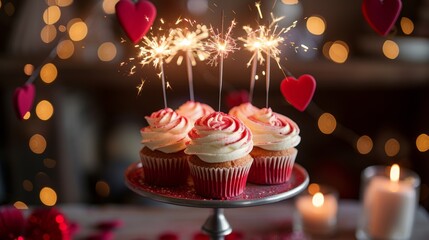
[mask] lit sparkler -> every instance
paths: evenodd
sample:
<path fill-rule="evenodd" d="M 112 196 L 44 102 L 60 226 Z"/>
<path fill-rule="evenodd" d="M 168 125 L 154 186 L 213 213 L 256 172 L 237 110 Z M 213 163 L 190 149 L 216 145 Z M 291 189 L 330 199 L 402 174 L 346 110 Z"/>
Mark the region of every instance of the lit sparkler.
<path fill-rule="evenodd" d="M 221 94 L 223 79 L 223 64 L 224 60 L 228 55 L 228 54 L 233 52 L 238 49 L 235 39 L 231 37 L 232 30 L 236 24 L 235 20 L 232 20 L 231 24 L 224 35 L 223 30 L 222 31 L 214 30 L 212 26 L 210 29 L 211 37 L 208 42 L 207 45 L 208 52 L 211 53 L 211 57 L 209 61 L 209 64 L 217 66 L 219 59 L 219 110 L 220 112 L 221 98 Z M 222 17 L 222 27 L 223 29 L 223 15 Z"/>
<path fill-rule="evenodd" d="M 172 40 L 171 33 L 167 36 L 169 37 L 163 36 L 159 38 L 156 36 L 150 38 L 145 36 L 143 40 L 144 47 L 140 47 L 140 52 L 138 56 L 142 59 L 139 63 L 143 66 L 152 63 L 155 68 L 160 67 L 160 77 L 162 81 L 162 88 L 163 92 L 164 104 L 165 108 L 167 108 L 165 76 L 163 65 L 164 63 L 164 59 L 171 55 L 174 55 L 174 49 L 171 48 Z"/>
<path fill-rule="evenodd" d="M 174 51 L 181 51 L 185 52 L 185 56 L 187 69 L 188 78 L 190 95 L 190 100 L 194 101 L 193 83 L 193 79 L 192 66 L 196 66 L 196 57 L 201 61 L 205 60 L 209 56 L 205 48 L 203 40 L 207 38 L 209 34 L 207 27 L 204 25 L 196 24 L 196 31 L 191 31 L 185 27 L 185 29 L 177 28 L 172 31 L 173 40 L 172 43 Z M 179 66 L 184 58 L 179 57 L 177 62 Z M 177 20 L 176 24 L 182 21 Z M 188 21 L 191 25 L 193 24 L 189 21 Z"/>

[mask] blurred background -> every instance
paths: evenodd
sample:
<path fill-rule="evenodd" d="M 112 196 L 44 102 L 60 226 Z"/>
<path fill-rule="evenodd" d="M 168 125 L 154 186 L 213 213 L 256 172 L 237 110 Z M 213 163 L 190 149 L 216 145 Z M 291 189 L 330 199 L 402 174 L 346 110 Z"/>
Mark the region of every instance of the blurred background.
<path fill-rule="evenodd" d="M 137 61 L 138 49 L 128 39 L 118 22 L 114 10 L 115 0 L 86 1 L 60 0 L 0 0 L 0 137 L 0 203 L 24 207 L 31 205 L 54 205 L 64 203 L 88 203 L 93 204 L 116 203 L 126 204 L 143 201 L 140 197 L 128 190 L 124 183 L 124 171 L 131 163 L 139 161 L 140 139 L 140 128 L 146 126 L 145 116 L 164 107 L 158 71 L 151 65 L 142 67 Z M 336 187 L 343 199 L 359 199 L 360 173 L 369 165 L 390 165 L 394 163 L 417 172 L 421 176 L 420 203 L 428 209 L 429 205 L 429 0 L 406 0 L 391 33 L 383 37 L 373 31 L 363 17 L 361 9 L 362 1 L 320 0 L 274 0 L 261 2 L 261 20 L 254 1 L 224 1 L 194 0 L 162 1 L 152 0 L 158 11 L 154 26 L 176 27 L 176 20 L 187 18 L 220 29 L 222 10 L 227 24 L 234 18 L 238 23 L 233 33 L 236 38 L 245 36 L 244 24 L 256 28 L 258 23 L 268 25 L 271 11 L 276 17 L 285 16 L 279 23 L 280 27 L 290 27 L 296 20 L 296 26 L 282 36 L 286 39 L 281 46 L 280 62 L 296 79 L 303 74 L 312 74 L 318 83 L 311 105 L 302 113 L 285 101 L 279 90 L 280 82 L 285 77 L 272 60 L 269 106 L 275 111 L 288 116 L 298 123 L 302 137 L 296 162 L 305 167 L 310 175 L 310 182 L 327 184 Z M 225 62 L 221 111 L 229 111 L 225 97 L 243 90 L 249 91 L 250 69 L 246 65 L 252 54 L 244 48 L 242 42 L 236 41 L 240 50 L 229 55 Z M 218 108 L 218 68 L 197 60 L 197 65 L 193 67 L 195 96 L 197 100 Z M 175 59 L 164 67 L 167 80 L 170 86 L 167 90 L 168 106 L 175 109 L 189 99 L 189 94 L 185 64 L 177 65 Z M 13 94 L 16 88 L 23 86 L 33 73 L 35 77 L 36 95 L 33 107 L 23 120 L 18 119 L 13 108 Z M 264 108 L 266 98 L 263 71 L 266 67 L 262 64 L 258 69 L 253 104 Z"/>

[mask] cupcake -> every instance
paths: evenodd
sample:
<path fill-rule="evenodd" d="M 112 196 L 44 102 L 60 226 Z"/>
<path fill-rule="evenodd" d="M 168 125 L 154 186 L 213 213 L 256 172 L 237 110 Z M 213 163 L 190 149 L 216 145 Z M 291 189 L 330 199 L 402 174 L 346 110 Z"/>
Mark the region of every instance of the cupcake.
<path fill-rule="evenodd" d="M 253 147 L 252 135 L 249 129 L 236 117 L 220 112 L 214 112 L 198 119 L 195 123 L 194 128 L 188 133 L 191 140 L 185 151 L 185 153 L 190 155 L 189 161 L 190 173 L 193 180 L 196 193 L 206 198 L 219 199 L 226 199 L 240 195 L 245 188 L 248 175 L 253 159 L 249 154 Z"/>
<path fill-rule="evenodd" d="M 199 118 L 210 113 L 214 112 L 214 109 L 208 105 L 203 103 L 192 101 L 187 101 L 187 102 L 181 105 L 176 111 L 178 113 L 183 116 L 187 117 L 191 122 L 194 122 Z"/>
<path fill-rule="evenodd" d="M 245 121 L 246 120 L 248 116 L 252 115 L 258 111 L 260 109 L 247 102 L 245 103 L 243 103 L 230 109 L 229 114 L 235 116 L 241 120 L 241 121 Z"/>
<path fill-rule="evenodd" d="M 253 137 L 254 147 L 250 154 L 254 160 L 249 174 L 248 181 L 252 183 L 261 184 L 279 184 L 287 182 L 290 179 L 293 166 L 298 151 L 295 147 L 300 143 L 299 129 L 296 123 L 287 117 L 272 111 L 271 108 L 262 108 L 254 114 L 248 117 L 244 123 L 252 131 Z"/>
<path fill-rule="evenodd" d="M 140 130 L 143 146 L 140 152 L 140 156 L 143 167 L 144 179 L 146 183 L 161 186 L 176 186 L 185 184 L 189 175 L 188 159 L 188 155 L 183 152 L 189 140 L 188 133 L 193 126 L 186 117 L 181 116 L 170 108 L 166 108 L 153 113 L 149 116 L 145 117 L 149 125 Z"/>

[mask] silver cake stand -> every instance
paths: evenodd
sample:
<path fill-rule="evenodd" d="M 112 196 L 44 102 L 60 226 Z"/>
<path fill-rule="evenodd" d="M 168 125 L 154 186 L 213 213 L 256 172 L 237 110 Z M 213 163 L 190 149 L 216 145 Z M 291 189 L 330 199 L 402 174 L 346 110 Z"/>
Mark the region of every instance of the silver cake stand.
<path fill-rule="evenodd" d="M 136 193 L 140 195 L 157 201 L 176 205 L 201 208 L 212 208 L 213 212 L 208 218 L 202 227 L 203 231 L 210 235 L 211 239 L 221 240 L 233 231 L 224 214 L 224 208 L 233 208 L 257 206 L 276 202 L 293 197 L 298 194 L 306 188 L 309 182 L 308 172 L 298 164 L 294 164 L 291 178 L 287 183 L 275 185 L 263 185 L 247 184 L 243 193 L 239 196 L 225 200 L 206 199 L 196 194 L 194 189 L 192 180 L 189 180 L 187 185 L 174 188 L 169 188 L 153 186 L 149 185 L 144 182 L 144 176 L 141 162 L 130 164 L 125 173 L 125 181 L 127 186 Z"/>

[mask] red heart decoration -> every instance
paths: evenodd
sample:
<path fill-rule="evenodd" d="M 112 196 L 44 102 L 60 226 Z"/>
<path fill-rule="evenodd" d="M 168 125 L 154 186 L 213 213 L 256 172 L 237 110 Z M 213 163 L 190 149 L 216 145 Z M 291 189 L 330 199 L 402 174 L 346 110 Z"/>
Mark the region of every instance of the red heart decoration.
<path fill-rule="evenodd" d="M 396 21 L 400 13 L 402 6 L 401 0 L 364 0 L 362 6 L 362 11 L 364 16 L 366 20 L 373 29 L 380 35 L 385 36 L 389 33 Z"/>
<path fill-rule="evenodd" d="M 115 5 L 116 13 L 117 17 L 122 27 L 129 38 L 135 43 L 142 39 L 149 30 L 153 23 L 156 17 L 156 8 L 151 2 L 143 0 L 139 1 L 135 3 L 130 0 L 121 0 Z"/>
<path fill-rule="evenodd" d="M 27 84 L 23 86 L 16 88 L 14 93 L 13 100 L 14 107 L 18 118 L 21 120 L 24 118 L 25 114 L 31 110 L 35 95 L 35 86 L 32 84 Z"/>
<path fill-rule="evenodd" d="M 282 94 L 287 101 L 293 106 L 300 111 L 304 111 L 310 102 L 314 94 L 316 87 L 316 82 L 314 78 L 310 74 L 306 74 L 299 77 L 298 80 L 293 77 L 287 77 L 281 82 L 280 89 Z"/>

